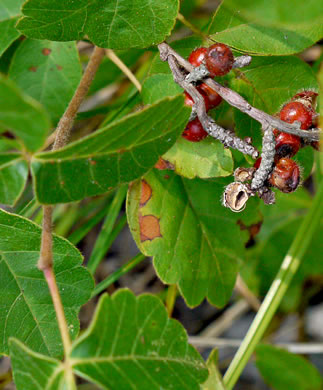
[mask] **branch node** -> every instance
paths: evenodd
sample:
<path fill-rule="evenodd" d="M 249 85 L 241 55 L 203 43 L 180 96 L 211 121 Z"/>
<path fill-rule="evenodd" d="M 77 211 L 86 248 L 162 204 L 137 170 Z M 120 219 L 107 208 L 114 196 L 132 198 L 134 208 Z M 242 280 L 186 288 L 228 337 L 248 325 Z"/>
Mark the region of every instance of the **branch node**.
<path fill-rule="evenodd" d="M 188 74 L 185 79 L 187 83 L 195 83 L 204 79 L 210 75 L 210 73 L 207 68 L 204 64 L 194 68 L 192 72 L 188 73 Z"/>

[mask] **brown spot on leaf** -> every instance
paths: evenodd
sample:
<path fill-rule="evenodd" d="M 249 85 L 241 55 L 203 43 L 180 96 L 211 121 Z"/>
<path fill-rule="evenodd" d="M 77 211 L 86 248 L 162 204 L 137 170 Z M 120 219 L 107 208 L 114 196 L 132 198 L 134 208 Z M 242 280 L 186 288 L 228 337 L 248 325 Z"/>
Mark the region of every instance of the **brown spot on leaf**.
<path fill-rule="evenodd" d="M 52 51 L 52 50 L 48 48 L 44 48 L 42 51 L 42 54 L 46 56 L 48 56 Z"/>
<path fill-rule="evenodd" d="M 175 168 L 173 164 L 172 164 L 168 161 L 160 157 L 158 161 L 157 162 L 154 167 L 157 169 L 162 170 L 169 169 L 174 170 Z"/>
<path fill-rule="evenodd" d="M 38 71 L 37 70 L 37 67 L 35 66 L 31 66 L 29 69 L 29 71 L 34 72 Z"/>
<path fill-rule="evenodd" d="M 238 220 L 237 223 L 242 231 L 245 230 L 249 233 L 249 237 L 247 242 L 245 245 L 247 248 L 253 246 L 255 242 L 254 239 L 255 237 L 260 231 L 263 221 L 259 221 L 259 222 L 248 226 L 244 224 L 244 222 L 240 220 Z"/>
<path fill-rule="evenodd" d="M 170 177 L 170 176 L 166 174 L 165 176 L 164 174 L 164 179 L 168 180 Z"/>
<path fill-rule="evenodd" d="M 162 236 L 160 232 L 160 225 L 159 220 L 156 216 L 150 215 L 146 215 L 148 216 L 139 216 L 140 236 L 141 243 L 142 242 L 155 239 Z"/>
<path fill-rule="evenodd" d="M 140 207 L 143 207 L 150 199 L 152 195 L 152 190 L 148 183 L 144 180 L 142 180 L 141 183 L 141 194 L 140 203 Z"/>
<path fill-rule="evenodd" d="M 95 165 L 98 163 L 94 160 L 90 159 L 89 162 L 91 165 Z"/>
<path fill-rule="evenodd" d="M 122 153 L 126 152 L 126 149 L 125 148 L 121 148 L 117 150 L 117 153 L 123 154 Z"/>
<path fill-rule="evenodd" d="M 56 67 L 59 71 L 63 69 L 64 68 L 60 65 L 56 65 Z"/>

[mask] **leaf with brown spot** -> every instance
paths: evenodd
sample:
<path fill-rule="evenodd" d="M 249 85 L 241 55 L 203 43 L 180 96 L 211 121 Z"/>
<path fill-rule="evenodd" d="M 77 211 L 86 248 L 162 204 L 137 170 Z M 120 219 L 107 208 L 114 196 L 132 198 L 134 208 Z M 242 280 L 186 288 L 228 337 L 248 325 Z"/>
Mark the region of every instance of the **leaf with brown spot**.
<path fill-rule="evenodd" d="M 231 296 L 234 285 L 239 262 L 243 260 L 244 252 L 244 244 L 248 238 L 247 232 L 240 230 L 236 220 L 241 219 L 249 224 L 258 220 L 258 200 L 252 198 L 245 211 L 238 215 L 223 207 L 220 200 L 223 190 L 229 179 L 223 179 L 213 182 L 197 179 L 192 180 L 184 179 L 169 170 L 167 179 L 163 171 L 153 170 L 144 176 L 144 180 L 151 189 L 153 195 L 147 203 L 141 206 L 140 202 L 142 190 L 142 185 L 141 181 L 134 182 L 128 192 L 127 212 L 129 224 L 134 238 L 139 248 L 145 255 L 154 257 L 153 263 L 159 277 L 164 283 L 173 284 L 177 283 L 180 291 L 189 306 L 199 305 L 205 297 L 213 304 L 220 307 L 226 304 Z M 150 241 L 149 237 L 159 238 Z"/>
<path fill-rule="evenodd" d="M 159 170 L 164 170 L 169 169 L 174 170 L 174 165 L 170 163 L 170 162 L 166 160 L 161 157 L 160 157 L 156 164 L 155 164 L 154 168 L 158 169 Z"/>
<path fill-rule="evenodd" d="M 142 180 L 141 183 L 141 193 L 140 204 L 141 208 L 143 206 L 148 202 L 152 195 L 152 190 L 151 188 L 145 180 Z"/>
<path fill-rule="evenodd" d="M 142 176 L 155 165 L 159 157 L 163 154 L 174 144 L 186 125 L 190 114 L 190 109 L 184 105 L 183 95 L 172 98 L 167 98 L 114 122 L 82 139 L 71 143 L 58 151 L 41 153 L 34 156 L 32 162 L 32 171 L 34 176 L 36 196 L 41 203 L 49 204 L 69 202 L 104 193 L 124 183 L 128 183 Z M 65 182 L 64 188 L 60 184 L 61 180 Z M 51 177 L 50 186 L 47 177 Z M 124 150 L 123 154 L 118 152 Z"/>
<path fill-rule="evenodd" d="M 162 236 L 160 232 L 160 223 L 158 218 L 152 215 L 147 215 L 143 216 L 139 215 L 140 240 L 143 242 L 147 240 L 151 241 Z"/>
<path fill-rule="evenodd" d="M 75 41 L 66 43 L 45 41 L 26 39 L 21 44 L 16 51 L 10 66 L 9 73 L 10 78 L 14 80 L 22 90 L 42 104 L 48 111 L 53 121 L 57 121 L 64 112 L 78 85 L 81 77 L 81 67 Z"/>
<path fill-rule="evenodd" d="M 43 48 L 42 50 L 42 54 L 46 56 L 51 55 L 49 54 L 53 51 L 51 49 L 47 48 Z"/>

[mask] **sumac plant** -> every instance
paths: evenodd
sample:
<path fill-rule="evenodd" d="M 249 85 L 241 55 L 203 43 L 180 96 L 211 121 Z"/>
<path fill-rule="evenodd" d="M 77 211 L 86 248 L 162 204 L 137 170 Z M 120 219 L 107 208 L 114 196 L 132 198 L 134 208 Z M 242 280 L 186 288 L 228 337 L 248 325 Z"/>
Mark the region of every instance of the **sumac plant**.
<path fill-rule="evenodd" d="M 308 307 L 322 298 L 322 282 L 323 160 L 320 151 L 320 85 L 323 81 L 322 55 L 323 15 L 322 0 L 227 0 L 210 2 L 191 0 L 0 0 L 0 301 L 0 352 L 7 368 L 0 370 L 0 388 L 13 381 L 18 390 L 108 389 L 113 390 L 202 389 L 233 390 L 249 360 L 254 361 L 264 381 L 275 389 L 322 390 L 322 368 L 310 361 L 312 354 L 322 352 L 322 344 L 308 343 Z M 139 250 L 125 259 L 110 255 L 113 242 L 127 249 L 126 224 Z M 229 329 L 241 328 L 240 317 L 249 310 L 253 319 L 245 336 L 233 341 L 220 335 Z M 291 315 L 297 335 L 289 343 L 277 344 L 276 333 Z M 197 308 L 194 312 L 201 324 L 187 335 L 187 319 L 200 304 L 209 314 Z M 152 276 L 135 288 L 132 280 L 142 280 L 148 270 Z M 221 347 L 234 347 L 224 359 Z"/>

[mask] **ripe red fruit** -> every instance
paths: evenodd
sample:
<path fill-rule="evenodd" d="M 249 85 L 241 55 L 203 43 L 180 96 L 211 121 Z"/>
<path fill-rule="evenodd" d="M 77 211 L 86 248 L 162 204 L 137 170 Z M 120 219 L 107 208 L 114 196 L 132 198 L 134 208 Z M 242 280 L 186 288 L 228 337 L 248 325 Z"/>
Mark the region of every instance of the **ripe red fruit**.
<path fill-rule="evenodd" d="M 194 102 L 191 96 L 186 92 L 184 92 L 185 97 L 184 102 L 184 104 L 191 107 L 193 106 Z M 202 94 L 204 100 L 206 112 L 211 108 L 210 105 L 209 99 L 206 95 Z"/>
<path fill-rule="evenodd" d="M 188 123 L 186 127 L 186 128 L 182 134 L 183 137 L 189 141 L 194 142 L 198 142 L 207 137 L 208 133 L 204 130 L 202 125 L 198 118 L 196 118 Z"/>
<path fill-rule="evenodd" d="M 208 48 L 208 51 L 206 56 L 205 61 L 206 66 L 210 73 L 210 77 L 222 76 L 228 73 L 232 68 L 234 61 L 234 57 L 232 52 L 230 48 L 224 44 L 220 43 L 216 43 Z"/>
<path fill-rule="evenodd" d="M 198 90 L 202 95 L 207 96 L 209 105 L 209 109 L 213 108 L 217 106 L 221 103 L 222 99 L 220 95 L 214 90 L 206 84 L 204 83 L 203 83 L 198 86 L 197 87 Z"/>
<path fill-rule="evenodd" d="M 312 120 L 315 113 L 312 109 L 310 109 L 303 104 L 296 101 L 285 104 L 280 112 L 280 119 L 288 123 L 292 123 L 296 121 L 301 122 L 301 129 L 307 130 L 312 124 Z"/>
<path fill-rule="evenodd" d="M 195 67 L 196 67 L 200 66 L 203 62 L 206 56 L 207 52 L 207 48 L 203 47 L 201 47 L 197 49 L 193 50 L 188 59 L 188 61 Z"/>
<path fill-rule="evenodd" d="M 293 157 L 299 150 L 301 145 L 301 141 L 299 137 L 294 135 L 282 132 L 276 136 L 276 155 L 278 158 L 287 157 Z"/>
<path fill-rule="evenodd" d="M 292 192 L 296 190 L 299 184 L 300 180 L 300 171 L 299 167 L 296 162 L 288 158 L 281 158 L 276 164 L 272 173 L 269 179 L 269 183 L 283 192 L 286 193 Z"/>
<path fill-rule="evenodd" d="M 260 166 L 261 160 L 262 160 L 260 156 L 255 162 L 253 166 L 254 168 L 258 169 Z"/>

